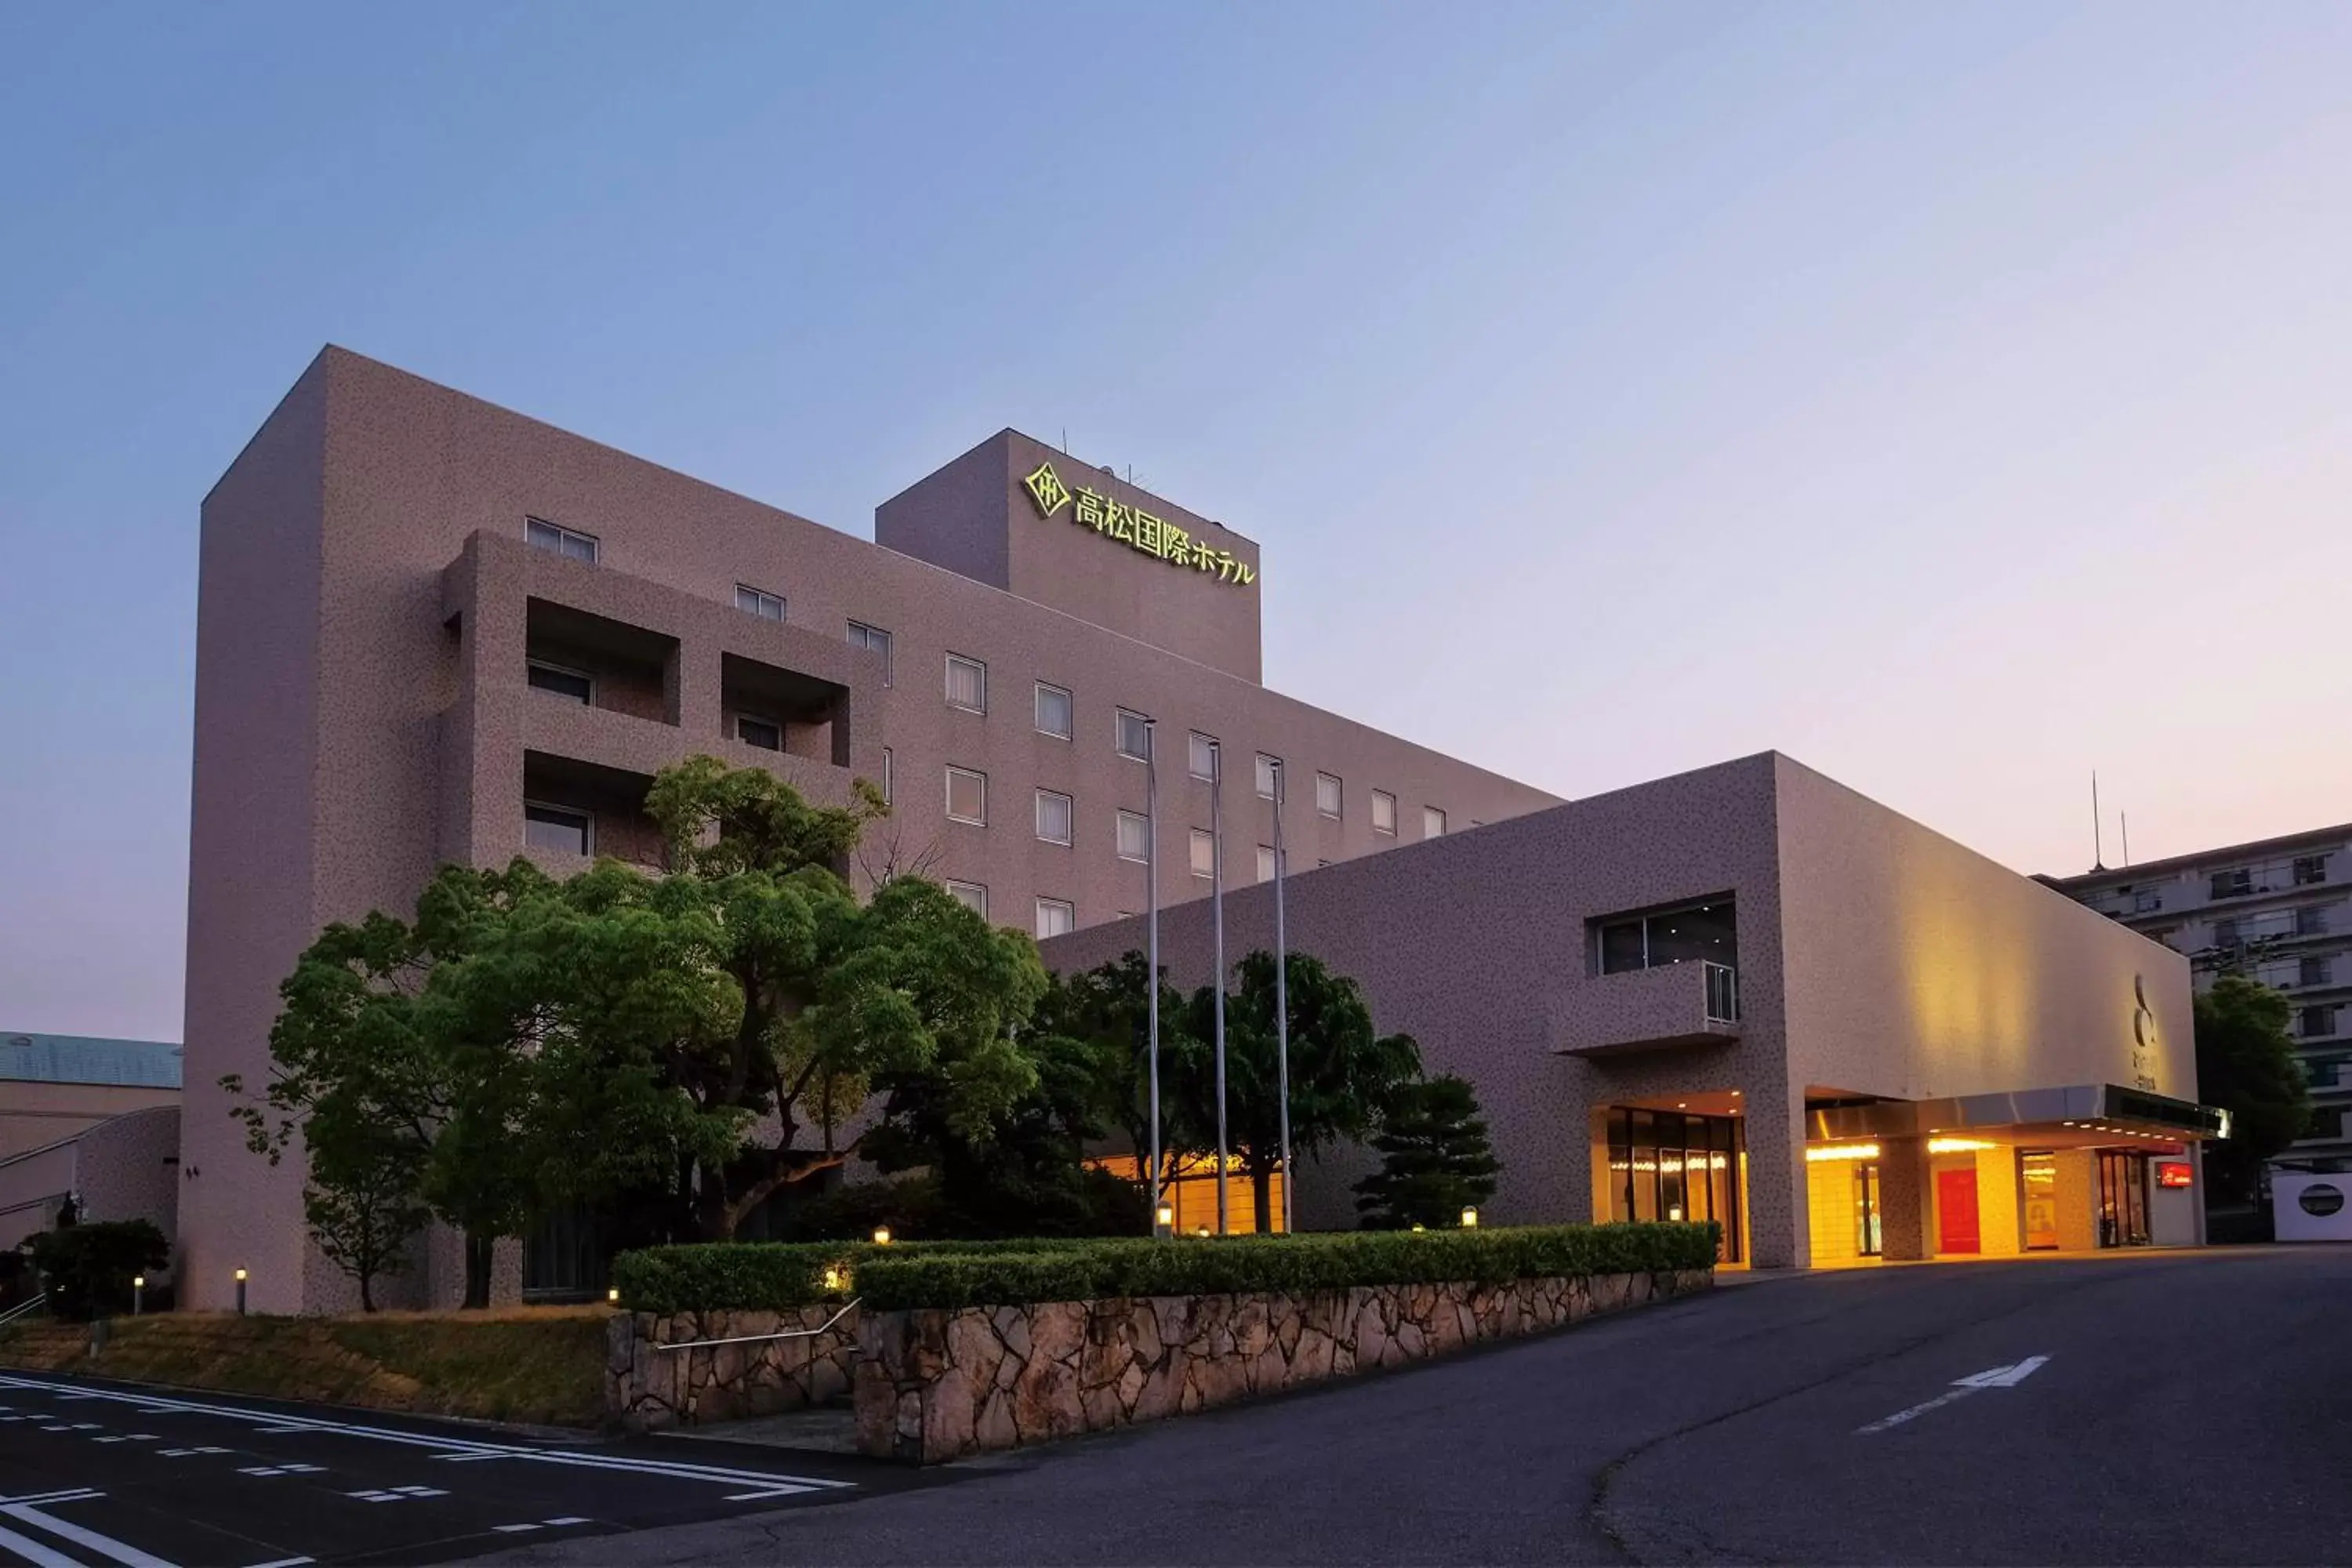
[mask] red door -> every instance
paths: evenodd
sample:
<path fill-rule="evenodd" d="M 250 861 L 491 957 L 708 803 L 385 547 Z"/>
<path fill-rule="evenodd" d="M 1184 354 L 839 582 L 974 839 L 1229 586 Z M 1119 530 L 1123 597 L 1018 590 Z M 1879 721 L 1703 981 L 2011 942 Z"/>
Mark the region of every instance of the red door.
<path fill-rule="evenodd" d="M 1977 1175 L 1973 1170 L 1937 1172 L 1938 1251 L 1942 1253 L 1980 1253 Z"/>

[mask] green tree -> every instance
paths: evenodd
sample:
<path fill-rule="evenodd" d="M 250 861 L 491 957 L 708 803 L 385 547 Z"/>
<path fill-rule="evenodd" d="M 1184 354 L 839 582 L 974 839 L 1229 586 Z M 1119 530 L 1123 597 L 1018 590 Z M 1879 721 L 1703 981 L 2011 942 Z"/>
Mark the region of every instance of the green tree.
<path fill-rule="evenodd" d="M 1363 1141 L 1379 1126 L 1385 1107 L 1399 1087 L 1417 1079 L 1422 1068 L 1417 1043 L 1409 1035 L 1379 1035 L 1360 985 L 1309 954 L 1292 952 L 1286 960 L 1290 1141 L 1294 1158 L 1314 1155 L 1338 1141 Z M 1261 1234 L 1272 1228 L 1272 1177 L 1281 1167 L 1279 1056 L 1276 1026 L 1276 969 L 1272 954 L 1258 950 L 1236 964 L 1237 987 L 1227 997 L 1227 1145 L 1255 1182 L 1255 1222 Z M 1182 1086 L 1189 1126 L 1206 1129 L 1207 1147 L 1213 1152 L 1215 1106 L 1213 1042 L 1204 1071 L 1187 1072 Z M 1214 991 L 1202 986 L 1187 1005 L 1186 1030 L 1196 1039 L 1213 1042 Z"/>
<path fill-rule="evenodd" d="M 1432 1227 L 1457 1223 L 1463 1208 L 1484 1204 L 1494 1194 L 1498 1168 L 1471 1085 L 1450 1074 L 1399 1087 L 1388 1105 L 1381 1130 L 1371 1142 L 1381 1160 L 1381 1170 L 1356 1184 L 1357 1205 L 1366 1228 L 1403 1228 L 1417 1224 Z"/>
<path fill-rule="evenodd" d="M 169 1262 L 170 1249 L 160 1230 L 150 1220 L 135 1220 L 68 1225 L 33 1237 L 27 1245 L 33 1265 L 42 1275 L 51 1313 L 64 1321 L 79 1321 L 127 1310 L 133 1304 L 133 1277 L 163 1269 Z"/>
<path fill-rule="evenodd" d="M 2283 993 L 2238 973 L 2222 973 L 2194 1002 L 2195 1047 L 2200 1099 L 2231 1113 L 2231 1136 L 2209 1145 L 2204 1163 L 2210 1192 L 2248 1204 L 2258 1202 L 2263 1163 L 2305 1134 L 2312 1115 L 2308 1087 L 2288 1031 L 2292 1007 Z"/>
<path fill-rule="evenodd" d="M 1123 957 L 1055 981 L 1037 1010 L 1036 1031 L 1076 1042 L 1092 1078 L 1091 1096 L 1105 1129 L 1125 1132 L 1150 1188 L 1146 1166 L 1151 1146 L 1150 1010 L 1144 952 L 1130 950 Z M 1209 1044 L 1189 1027 L 1190 1005 L 1162 974 L 1160 983 L 1160 1144 L 1163 1184 L 1187 1157 L 1214 1152 L 1213 1065 Z M 1212 1118 L 1203 1124 L 1199 1111 L 1208 1105 Z"/>

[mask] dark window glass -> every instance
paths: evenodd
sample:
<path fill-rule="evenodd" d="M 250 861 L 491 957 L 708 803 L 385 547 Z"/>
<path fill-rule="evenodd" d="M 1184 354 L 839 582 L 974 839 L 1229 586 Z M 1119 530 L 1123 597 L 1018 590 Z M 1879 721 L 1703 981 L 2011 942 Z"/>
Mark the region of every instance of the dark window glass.
<path fill-rule="evenodd" d="M 2324 934 L 2328 931 L 2327 912 L 2324 908 L 2305 907 L 2295 910 L 2294 933 L 2299 936 Z"/>
<path fill-rule="evenodd" d="M 586 705 L 591 703 L 593 696 L 593 680 L 583 673 L 533 662 L 529 667 L 529 684 L 531 688 L 551 692 Z"/>
<path fill-rule="evenodd" d="M 2300 960 L 2298 983 L 2303 985 L 2315 986 L 2331 984 L 2332 960 L 2326 957 L 2306 957 Z"/>
<path fill-rule="evenodd" d="M 2326 879 L 2326 857 L 2321 856 L 2297 857 L 2294 863 L 2294 882 L 2298 885 L 2308 885 L 2325 882 Z"/>
<path fill-rule="evenodd" d="M 564 853 L 585 855 L 590 852 L 591 819 L 585 813 L 553 806 L 526 805 L 526 842 L 532 847 Z"/>
<path fill-rule="evenodd" d="M 1647 919 L 1649 962 L 1651 966 L 1706 960 L 1730 965 L 1737 963 L 1735 906 L 1728 900 L 1696 908 L 1651 916 Z"/>
<path fill-rule="evenodd" d="M 1638 920 L 1613 922 L 1602 926 L 1601 932 L 1601 970 L 1602 973 L 1623 973 L 1645 968 L 1643 923 Z"/>
<path fill-rule="evenodd" d="M 781 751 L 782 747 L 782 727 L 772 721 L 746 715 L 738 718 L 738 737 L 746 744 L 772 751 Z"/>

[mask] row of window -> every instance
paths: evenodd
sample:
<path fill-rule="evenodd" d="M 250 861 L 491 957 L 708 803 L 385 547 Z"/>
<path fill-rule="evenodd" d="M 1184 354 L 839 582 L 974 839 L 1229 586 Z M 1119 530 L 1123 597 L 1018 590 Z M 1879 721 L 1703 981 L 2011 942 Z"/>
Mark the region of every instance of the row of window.
<path fill-rule="evenodd" d="M 988 779 L 983 773 L 950 765 L 946 770 L 946 812 L 952 821 L 984 827 L 988 823 Z M 1041 787 L 1034 790 L 1034 832 L 1037 840 L 1066 847 L 1074 843 L 1076 807 L 1072 795 Z M 1120 808 L 1116 814 L 1115 841 L 1117 855 L 1121 858 L 1144 863 L 1150 858 L 1150 820 L 1145 815 Z M 1209 828 L 1190 829 L 1190 868 L 1195 876 L 1214 878 L 1215 836 Z M 1258 880 L 1268 880 L 1274 876 L 1276 850 L 1263 844 L 1258 848 Z"/>
<path fill-rule="evenodd" d="M 988 668 L 984 660 L 951 652 L 945 655 L 945 700 L 950 708 L 984 715 L 988 710 Z M 1039 733 L 1064 740 L 1076 740 L 1075 698 L 1071 689 L 1041 680 L 1034 683 L 1034 724 Z M 598 541 L 593 537 L 534 518 L 526 520 L 528 542 L 592 564 L 597 561 Z M 1119 708 L 1115 710 L 1114 746 L 1118 754 L 1141 762 L 1151 759 L 1153 725 L 1146 716 Z M 589 702 L 593 684 L 586 673 L 533 663 L 531 684 Z M 1222 748 L 1215 738 L 1193 731 L 1189 736 L 1189 774 L 1203 783 L 1219 778 Z M 787 616 L 785 598 L 739 582 L 736 588 L 736 607 L 757 617 L 782 623 Z M 853 620 L 847 623 L 850 644 L 878 655 L 884 662 L 886 686 L 892 682 L 892 636 L 887 630 Z M 1314 777 L 1318 815 L 1336 821 L 1344 818 L 1344 784 L 1339 776 L 1318 771 Z M 738 721 L 738 739 L 772 750 L 782 749 L 782 726 L 768 720 L 748 716 Z M 1392 836 L 1398 832 L 1398 800 L 1391 792 L 1370 790 L 1370 822 L 1374 832 Z M 1255 786 L 1260 798 L 1276 799 L 1282 761 L 1260 752 L 1255 756 Z M 1440 837 L 1449 829 L 1448 813 L 1437 806 L 1423 807 L 1423 837 Z"/>

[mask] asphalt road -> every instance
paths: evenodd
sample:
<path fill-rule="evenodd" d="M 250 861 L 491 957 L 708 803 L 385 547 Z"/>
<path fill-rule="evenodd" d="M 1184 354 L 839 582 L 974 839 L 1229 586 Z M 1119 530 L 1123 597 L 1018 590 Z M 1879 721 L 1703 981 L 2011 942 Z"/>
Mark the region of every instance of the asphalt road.
<path fill-rule="evenodd" d="M 1049 1448 L 961 1473 L 965 1482 L 596 1540 L 541 1540 L 495 1560 L 512 1563 L 2352 1563 L 2352 1249 L 2305 1248 L 1899 1268 L 1761 1281 L 1423 1368 Z"/>
<path fill-rule="evenodd" d="M 610 1555 L 599 1543 L 623 1532 L 817 1505 L 956 1478 L 845 1457 L 678 1439 L 597 1440 L 528 1436 L 486 1426 L 144 1388 L 46 1374 L 0 1373 L 0 1563 L 58 1568 L 111 1563 L 130 1568 L 441 1563 L 492 1552 L 523 1540 L 568 1540 L 599 1562 Z"/>

